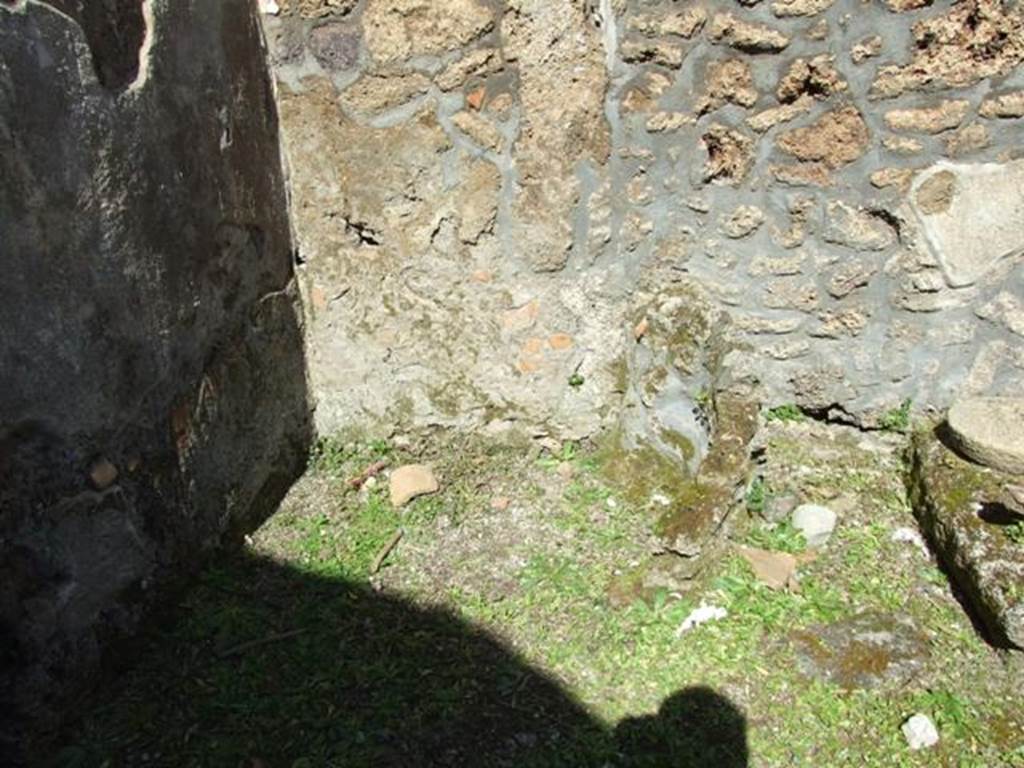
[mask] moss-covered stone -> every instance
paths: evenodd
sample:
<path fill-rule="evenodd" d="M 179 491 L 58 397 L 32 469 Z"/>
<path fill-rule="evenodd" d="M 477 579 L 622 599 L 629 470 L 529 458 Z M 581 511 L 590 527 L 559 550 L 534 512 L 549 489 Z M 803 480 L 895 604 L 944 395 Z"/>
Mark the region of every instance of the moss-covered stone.
<path fill-rule="evenodd" d="M 1013 481 L 1013 477 L 969 463 L 945 446 L 934 430 L 920 430 L 913 436 L 908 479 L 911 499 L 915 514 L 941 560 L 960 587 L 995 642 L 1024 649 L 1024 595 L 1019 585 L 1024 582 L 1024 549 L 1007 535 L 1006 524 L 1012 517 L 1002 503 L 1004 487 Z"/>
<path fill-rule="evenodd" d="M 637 506 L 647 506 L 656 493 L 671 499 L 684 495 L 692 480 L 685 464 L 673 460 L 645 442 L 632 447 L 627 445 L 622 430 L 616 430 L 601 441 L 597 456 L 601 472 L 608 481 L 619 489 L 626 501 Z"/>

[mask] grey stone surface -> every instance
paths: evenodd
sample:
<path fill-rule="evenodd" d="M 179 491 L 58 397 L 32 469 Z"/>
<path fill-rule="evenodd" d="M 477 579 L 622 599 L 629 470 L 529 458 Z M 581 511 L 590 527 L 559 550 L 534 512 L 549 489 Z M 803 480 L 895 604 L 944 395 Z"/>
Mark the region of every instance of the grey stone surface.
<path fill-rule="evenodd" d="M 828 541 L 836 525 L 837 517 L 835 512 L 827 507 L 813 504 L 802 504 L 794 510 L 791 519 L 793 526 L 802 533 L 808 546 L 814 548 L 823 547 Z"/>
<path fill-rule="evenodd" d="M 699 284 L 727 321 L 731 341 L 745 347 L 743 366 L 758 373 L 759 399 L 840 413 L 868 427 L 909 397 L 917 408 L 946 407 L 958 394 L 1005 394 L 1024 387 L 1021 310 L 1020 195 L 1016 102 L 989 95 L 1018 93 L 1024 85 L 1018 45 L 996 46 L 986 35 L 1020 36 L 1021 11 L 983 0 L 901 14 L 848 0 L 739 6 L 726 0 L 688 9 L 638 0 L 582 2 L 458 2 L 439 25 L 418 25 L 429 0 L 394 5 L 367 1 L 319 31 L 285 16 L 265 16 L 276 59 L 307 301 L 312 386 L 320 401 L 316 419 L 324 432 L 355 424 L 376 432 L 433 424 L 583 437 L 617 425 L 631 405 L 631 382 L 620 379 L 634 346 L 636 294 L 669 290 L 677 277 Z M 650 421 L 649 440 L 670 420 L 690 440 L 697 431 L 684 412 L 706 382 L 684 376 L 665 415 Z M 948 211 L 923 202 L 922 193 L 947 171 L 957 180 Z M 344 56 L 323 57 L 323 44 L 345 23 Z M 981 29 L 971 21 L 971 7 L 992 21 Z"/>
<path fill-rule="evenodd" d="M 91 681 L 108 644 L 132 633 L 172 581 L 191 572 L 222 544 L 250 530 L 268 515 L 304 462 L 310 431 L 297 291 L 272 84 L 265 69 L 259 24 L 246 0 L 198 0 L 191 2 L 88 4 L 85 13 L 68 15 L 78 4 L 35 1 L 0 4 L 0 327 L 0 688 L 0 763 L 17 764 L 15 752 L 32 748 L 25 729 L 53 725 L 76 692 Z"/>
<path fill-rule="evenodd" d="M 976 398 L 959 399 L 949 410 L 947 419 L 951 437 L 957 447 L 965 456 L 978 463 L 1009 474 L 1024 475 L 1024 398 Z"/>
<path fill-rule="evenodd" d="M 910 486 L 914 512 L 933 549 L 960 589 L 967 603 L 986 630 L 991 641 L 1004 646 L 1024 648 L 1024 597 L 1020 589 L 1024 574 L 1024 548 L 1009 535 L 1009 526 L 1021 522 L 1024 518 L 1007 505 L 1007 486 L 1013 483 L 1016 477 L 978 466 L 961 458 L 933 435 L 915 434 L 910 479 Z"/>
<path fill-rule="evenodd" d="M 921 670 L 930 652 L 927 640 L 909 619 L 886 614 L 866 612 L 831 623 L 791 633 L 791 641 L 796 665 L 802 674 L 849 689 L 869 689 L 906 684 Z"/>
<path fill-rule="evenodd" d="M 1024 253 L 1024 161 L 1019 160 L 1007 163 L 964 164 L 940 162 L 915 177 L 909 196 L 912 209 L 920 222 L 925 239 L 951 286 L 960 287 L 974 284 L 1001 261 Z"/>

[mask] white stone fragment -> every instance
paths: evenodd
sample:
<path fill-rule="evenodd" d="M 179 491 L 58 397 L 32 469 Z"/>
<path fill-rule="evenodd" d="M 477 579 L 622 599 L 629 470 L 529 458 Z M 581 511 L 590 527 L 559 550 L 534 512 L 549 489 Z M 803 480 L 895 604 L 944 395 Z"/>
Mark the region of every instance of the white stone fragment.
<path fill-rule="evenodd" d="M 902 725 L 901 729 L 911 750 L 915 751 L 934 746 L 939 740 L 939 734 L 933 722 L 925 715 L 919 713 L 912 716 Z"/>
<path fill-rule="evenodd" d="M 684 620 L 677 629 L 675 635 L 677 639 L 687 632 L 704 623 L 725 618 L 728 614 L 726 609 L 718 606 L 708 605 L 702 602 L 700 606 L 692 611 Z"/>

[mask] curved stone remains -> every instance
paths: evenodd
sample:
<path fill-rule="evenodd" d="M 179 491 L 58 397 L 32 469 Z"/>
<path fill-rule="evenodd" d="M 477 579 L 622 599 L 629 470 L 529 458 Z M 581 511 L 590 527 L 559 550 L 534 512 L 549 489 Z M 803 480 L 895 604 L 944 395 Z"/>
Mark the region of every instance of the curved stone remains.
<path fill-rule="evenodd" d="M 1000 397 L 981 397 L 960 400 L 953 405 L 947 417 L 951 437 L 957 449 L 974 462 L 1010 474 L 1024 475 L 1024 398 Z"/>

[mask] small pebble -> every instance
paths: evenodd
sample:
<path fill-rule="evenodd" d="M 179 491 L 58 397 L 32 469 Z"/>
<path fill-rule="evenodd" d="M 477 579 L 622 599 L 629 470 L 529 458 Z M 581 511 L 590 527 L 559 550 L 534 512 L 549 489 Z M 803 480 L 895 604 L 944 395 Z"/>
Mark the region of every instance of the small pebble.
<path fill-rule="evenodd" d="M 105 458 L 100 458 L 95 461 L 90 468 L 89 472 L 91 483 L 96 490 L 101 491 L 110 487 L 118 479 L 118 470 L 110 461 Z"/>
<path fill-rule="evenodd" d="M 813 504 L 803 504 L 795 509 L 792 516 L 792 525 L 803 534 L 808 546 L 812 548 L 820 547 L 827 543 L 835 527 L 837 518 L 836 513 L 826 507 Z"/>
<path fill-rule="evenodd" d="M 926 715 L 918 713 L 912 716 L 902 725 L 901 729 L 911 750 L 916 751 L 934 746 L 939 740 L 939 734 L 934 724 Z"/>

